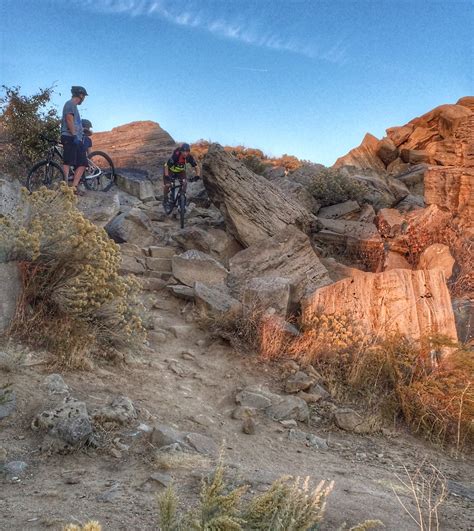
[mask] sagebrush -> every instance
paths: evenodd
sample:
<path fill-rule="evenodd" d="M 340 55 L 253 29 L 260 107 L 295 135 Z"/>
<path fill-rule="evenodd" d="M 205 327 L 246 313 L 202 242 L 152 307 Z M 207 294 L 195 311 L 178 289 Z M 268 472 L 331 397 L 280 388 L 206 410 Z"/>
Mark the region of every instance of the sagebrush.
<path fill-rule="evenodd" d="M 342 173 L 340 170 L 331 168 L 322 168 L 313 176 L 310 191 L 320 205 L 324 207 L 350 200 L 354 200 L 362 202 L 367 193 L 367 187 L 355 179 Z"/>
<path fill-rule="evenodd" d="M 18 261 L 23 280 L 23 291 L 11 332 L 37 346 L 44 347 L 55 353 L 59 362 L 69 366 L 78 365 L 92 352 L 115 353 L 121 348 L 138 344 L 145 338 L 140 316 L 141 309 L 137 297 L 141 285 L 134 276 L 123 277 L 119 273 L 121 258 L 119 248 L 108 236 L 105 231 L 87 220 L 76 207 L 76 199 L 72 190 L 64 185 L 57 191 L 43 189 L 32 194 L 24 193 L 25 207 L 13 217 L 0 219 L 0 248 L 4 257 Z"/>

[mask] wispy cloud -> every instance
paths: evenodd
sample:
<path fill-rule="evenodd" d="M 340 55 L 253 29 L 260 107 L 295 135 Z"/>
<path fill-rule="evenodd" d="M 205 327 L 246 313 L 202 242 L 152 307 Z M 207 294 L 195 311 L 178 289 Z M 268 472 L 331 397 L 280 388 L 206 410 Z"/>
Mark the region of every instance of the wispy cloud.
<path fill-rule="evenodd" d="M 320 49 L 315 45 L 296 36 L 289 38 L 267 30 L 263 21 L 259 21 L 258 16 L 252 17 L 252 21 L 246 20 L 241 16 L 228 17 L 220 16 L 216 18 L 214 13 L 207 12 L 198 4 L 188 0 L 171 2 L 167 0 L 83 0 L 82 5 L 91 9 L 110 13 L 127 14 L 134 17 L 141 16 L 156 16 L 176 25 L 193 28 L 205 31 L 217 37 L 238 41 L 250 45 L 278 51 L 286 51 L 314 59 L 319 59 L 333 63 L 343 64 L 346 60 L 347 50 L 341 41 L 327 50 Z"/>

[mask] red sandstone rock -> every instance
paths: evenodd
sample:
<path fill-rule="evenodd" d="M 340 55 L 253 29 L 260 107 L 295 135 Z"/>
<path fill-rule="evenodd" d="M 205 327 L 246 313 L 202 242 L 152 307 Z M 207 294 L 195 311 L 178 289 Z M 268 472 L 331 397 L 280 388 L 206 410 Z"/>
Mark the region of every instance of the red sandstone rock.
<path fill-rule="evenodd" d="M 92 137 L 93 145 L 93 150 L 105 151 L 111 156 L 116 168 L 132 168 L 146 170 L 152 173 L 160 172 L 162 166 L 169 157 L 175 145 L 173 138 L 154 121 L 137 121 L 114 128 L 110 131 L 94 133 Z"/>
<path fill-rule="evenodd" d="M 425 269 L 423 270 L 439 268 L 443 270 L 445 278 L 449 279 L 451 277 L 453 268 L 455 261 L 451 254 L 448 246 L 440 243 L 436 243 L 426 248 L 421 255 L 419 260 L 417 269 Z"/>
<path fill-rule="evenodd" d="M 369 337 L 382 337 L 396 332 L 416 340 L 434 334 L 443 334 L 457 341 L 457 336 L 450 296 L 447 288 L 443 271 L 439 269 L 420 271 L 412 271 L 404 269 L 396 269 L 380 273 L 361 273 L 328 286 L 317 289 L 304 303 L 302 321 L 305 326 L 317 312 L 327 314 L 350 314 L 353 318 L 367 333 Z"/>
<path fill-rule="evenodd" d="M 337 159 L 334 165 L 335 168 L 346 165 L 353 166 L 360 168 L 371 168 L 383 171 L 385 170 L 385 165 L 376 154 L 379 141 L 377 138 L 369 133 L 367 133 L 359 147 L 353 149 L 346 155 Z"/>

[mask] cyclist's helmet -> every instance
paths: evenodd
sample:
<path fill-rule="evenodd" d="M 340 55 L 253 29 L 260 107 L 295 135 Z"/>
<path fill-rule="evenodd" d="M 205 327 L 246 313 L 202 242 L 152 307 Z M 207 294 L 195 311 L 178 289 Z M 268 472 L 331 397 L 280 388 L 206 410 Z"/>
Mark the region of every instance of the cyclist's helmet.
<path fill-rule="evenodd" d="M 190 145 L 187 143 L 183 143 L 180 149 L 182 151 L 190 151 Z"/>
<path fill-rule="evenodd" d="M 89 120 L 85 119 L 82 119 L 81 121 L 83 129 L 92 129 L 92 124 Z"/>
<path fill-rule="evenodd" d="M 82 96 L 80 95 L 88 96 L 88 94 L 85 88 L 81 86 L 72 86 L 71 88 L 71 92 L 72 96 Z"/>

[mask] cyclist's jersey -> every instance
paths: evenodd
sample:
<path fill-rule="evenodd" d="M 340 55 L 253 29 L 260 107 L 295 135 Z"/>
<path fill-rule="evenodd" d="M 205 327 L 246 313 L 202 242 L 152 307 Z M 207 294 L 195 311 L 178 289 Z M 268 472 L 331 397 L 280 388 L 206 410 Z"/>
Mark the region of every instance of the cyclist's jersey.
<path fill-rule="evenodd" d="M 185 171 L 185 166 L 188 162 L 191 166 L 196 167 L 197 163 L 191 154 L 186 157 L 184 155 L 178 147 L 173 153 L 169 160 L 168 159 L 167 165 L 170 171 L 174 173 L 180 173 Z"/>
<path fill-rule="evenodd" d="M 68 114 L 72 114 L 74 118 L 74 124 L 76 136 L 81 139 L 83 134 L 83 129 L 79 111 L 76 104 L 71 99 L 65 103 L 63 109 L 61 125 L 61 135 L 69 136 L 73 136 L 70 132 L 67 124 L 66 117 Z"/>

